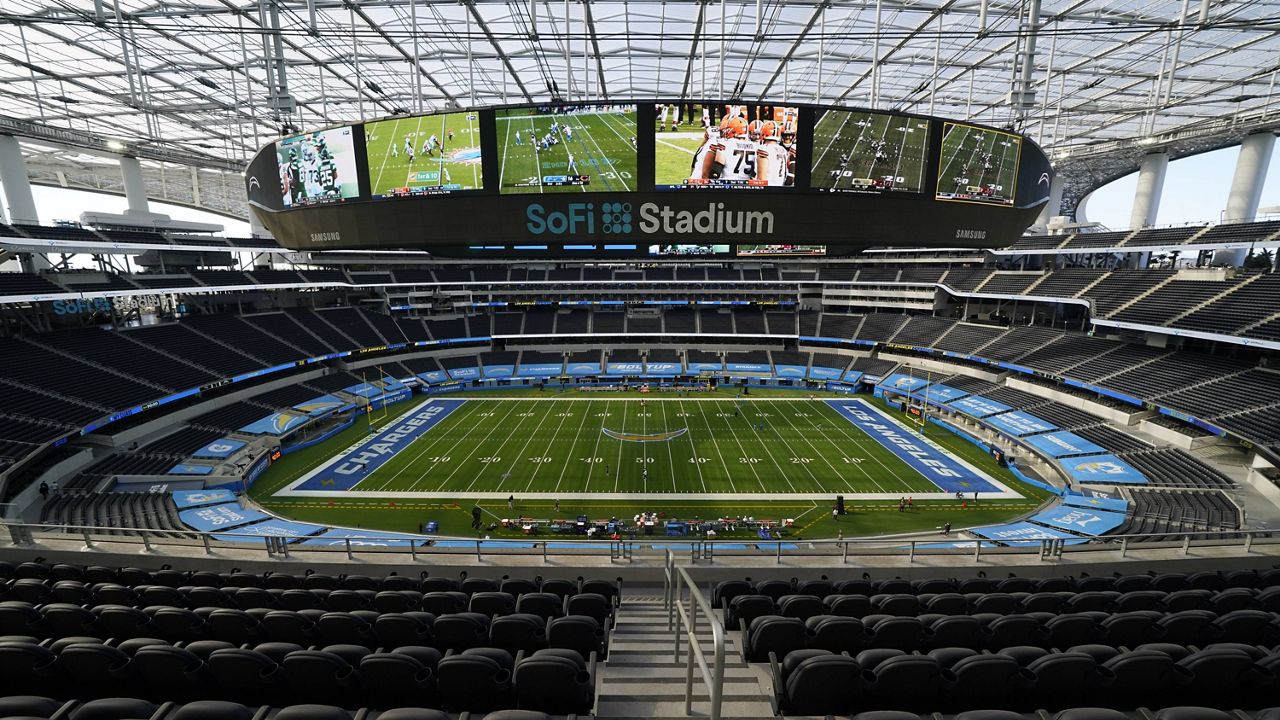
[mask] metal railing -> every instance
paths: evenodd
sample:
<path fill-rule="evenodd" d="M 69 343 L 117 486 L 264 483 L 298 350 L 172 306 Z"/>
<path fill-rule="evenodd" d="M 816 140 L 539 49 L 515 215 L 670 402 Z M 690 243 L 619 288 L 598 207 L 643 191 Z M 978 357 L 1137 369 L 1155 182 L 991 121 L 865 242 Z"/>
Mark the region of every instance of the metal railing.
<path fill-rule="evenodd" d="M 201 548 L 208 556 L 227 549 L 262 551 L 265 559 L 286 559 L 297 553 L 339 554 L 349 561 L 361 556 L 418 560 L 422 556 L 473 555 L 479 561 L 488 556 L 540 556 L 549 562 L 556 557 L 573 556 L 608 557 L 611 562 L 631 563 L 637 560 L 660 560 L 673 552 L 686 553 L 691 564 L 771 557 L 778 564 L 800 558 L 818 558 L 845 565 L 872 556 L 906 556 L 911 563 L 919 556 L 940 555 L 968 556 L 976 560 L 989 556 L 1023 556 L 1049 562 L 1080 553 L 1113 553 L 1122 558 L 1135 550 L 1171 549 L 1186 556 L 1199 547 L 1241 553 L 1280 552 L 1280 530 L 1188 531 L 1150 535 L 1110 535 L 1071 545 L 1071 538 L 1009 539 L 1010 547 L 957 534 L 924 538 L 917 536 L 800 540 L 708 540 L 696 538 L 660 538 L 629 540 L 587 540 L 463 539 L 398 533 L 394 539 L 378 533 L 333 538 L 311 535 L 261 535 L 228 531 L 206 532 L 28 523 L 0 520 L 7 532 L 0 535 L 10 546 L 23 547 L 63 540 L 81 539 L 86 550 L 105 545 L 135 546 L 129 551 L 162 553 L 183 548 Z M 321 538 L 325 544 L 307 544 Z"/>
<path fill-rule="evenodd" d="M 685 672 L 685 716 L 693 716 L 693 691 L 695 662 L 708 693 L 710 704 L 707 716 L 711 720 L 720 720 L 723 696 L 726 635 L 722 622 L 716 616 L 711 605 L 684 568 L 676 564 L 675 554 L 667 549 L 664 561 L 664 603 L 668 613 L 668 630 L 674 633 L 674 660 L 678 663 L 681 657 L 682 638 L 687 644 Z M 707 653 L 697 636 L 700 623 L 704 623 L 710 628 L 712 636 L 712 660 L 708 662 Z"/>

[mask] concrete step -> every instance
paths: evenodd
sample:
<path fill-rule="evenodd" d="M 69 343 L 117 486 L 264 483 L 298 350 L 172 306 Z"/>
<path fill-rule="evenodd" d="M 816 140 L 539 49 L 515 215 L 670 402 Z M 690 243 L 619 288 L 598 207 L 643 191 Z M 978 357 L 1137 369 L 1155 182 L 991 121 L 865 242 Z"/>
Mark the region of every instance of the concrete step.
<path fill-rule="evenodd" d="M 677 665 L 662 666 L 656 665 L 608 665 L 605 674 L 606 681 L 611 683 L 640 682 L 677 679 L 683 683 L 685 675 L 684 662 Z M 754 667 L 740 666 L 725 666 L 725 682 L 754 681 L 758 680 L 758 673 Z"/>
<path fill-rule="evenodd" d="M 635 701 L 624 700 L 614 701 L 602 698 L 597 702 L 597 716 L 614 720 L 651 720 L 662 717 L 679 718 L 687 717 L 683 700 Z M 775 720 L 770 703 L 766 700 L 752 701 L 729 700 L 722 703 L 721 713 L 722 717 L 738 720 Z M 693 708 L 693 716 L 706 715 L 709 711 L 709 702 L 695 702 Z"/>
<path fill-rule="evenodd" d="M 616 650 L 611 645 L 608 659 L 607 670 L 620 665 L 663 665 L 678 666 L 672 659 L 672 652 L 669 646 L 659 651 L 652 650 L 622 649 Z M 731 652 L 727 651 L 725 658 L 726 667 L 744 667 L 747 665 L 741 662 L 737 651 Z M 682 669 L 685 665 L 684 655 L 678 664 Z"/>
<path fill-rule="evenodd" d="M 678 680 L 671 680 L 660 682 L 605 683 L 598 694 L 602 700 L 617 701 L 627 700 L 636 701 L 683 700 L 685 685 L 683 677 Z M 726 678 L 723 689 L 725 700 L 759 700 L 762 696 L 761 688 L 754 678 L 744 680 L 739 679 L 732 682 Z M 699 677 L 694 684 L 694 700 L 708 700 L 709 696 Z"/>

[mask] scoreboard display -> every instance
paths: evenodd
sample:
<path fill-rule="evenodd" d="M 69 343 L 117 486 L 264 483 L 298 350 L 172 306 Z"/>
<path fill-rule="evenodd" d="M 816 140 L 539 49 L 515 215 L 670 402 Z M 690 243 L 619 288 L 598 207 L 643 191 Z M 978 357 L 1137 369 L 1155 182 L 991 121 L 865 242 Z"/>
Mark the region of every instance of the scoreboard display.
<path fill-rule="evenodd" d="M 1053 170 L 1044 152 L 1029 139 L 1006 130 L 934 117 L 860 109 L 720 101 L 656 101 L 629 103 L 550 104 L 471 109 L 415 116 L 404 115 L 312 131 L 284 138 L 260 150 L 245 173 L 251 209 L 284 247 L 297 250 L 422 249 L 447 257 L 652 257 L 800 258 L 848 255 L 869 246 L 1002 247 L 1018 238 L 1047 203 Z"/>

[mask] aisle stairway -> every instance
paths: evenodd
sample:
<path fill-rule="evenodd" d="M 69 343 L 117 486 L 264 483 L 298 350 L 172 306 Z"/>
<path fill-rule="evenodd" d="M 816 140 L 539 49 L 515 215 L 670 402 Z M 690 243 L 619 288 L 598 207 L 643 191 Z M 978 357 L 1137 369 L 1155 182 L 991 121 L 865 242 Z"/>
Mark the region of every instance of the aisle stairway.
<path fill-rule="evenodd" d="M 678 663 L 673 660 L 674 632 L 668 630 L 667 615 L 660 597 L 644 598 L 627 596 L 613 632 L 597 698 L 597 717 L 621 720 L 688 717 L 684 710 L 685 684 L 685 656 L 683 652 Z M 739 646 L 740 633 L 729 631 L 727 635 L 722 717 L 738 720 L 764 720 L 774 717 L 761 671 L 743 663 Z M 707 716 L 710 707 L 708 691 L 695 664 L 693 716 Z M 712 650 L 711 632 L 704 624 L 699 639 L 710 663 Z"/>

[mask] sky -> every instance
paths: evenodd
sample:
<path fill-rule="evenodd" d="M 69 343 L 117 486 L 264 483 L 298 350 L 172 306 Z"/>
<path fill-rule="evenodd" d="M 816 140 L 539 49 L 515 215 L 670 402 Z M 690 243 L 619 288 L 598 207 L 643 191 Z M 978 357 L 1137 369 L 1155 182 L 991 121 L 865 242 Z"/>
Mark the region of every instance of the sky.
<path fill-rule="evenodd" d="M 1172 161 L 1168 167 L 1155 225 L 1219 222 L 1225 207 L 1240 147 L 1236 146 Z M 1089 199 L 1086 211 L 1089 221 L 1098 222 L 1111 229 L 1124 229 L 1130 227 L 1130 215 L 1137 182 L 1137 172 L 1097 189 Z M 1276 142 L 1259 207 L 1264 208 L 1280 206 L 1280 142 Z"/>
<path fill-rule="evenodd" d="M 32 191 L 41 224 L 51 224 L 59 220 L 79 221 L 80 212 L 92 212 L 123 213 L 127 208 L 125 197 L 56 187 L 33 186 Z M 250 237 L 249 223 L 233 220 L 223 216 L 179 206 L 161 203 L 153 200 L 149 204 L 151 212 L 169 215 L 172 219 L 219 224 L 224 226 L 224 235 L 232 237 Z"/>

